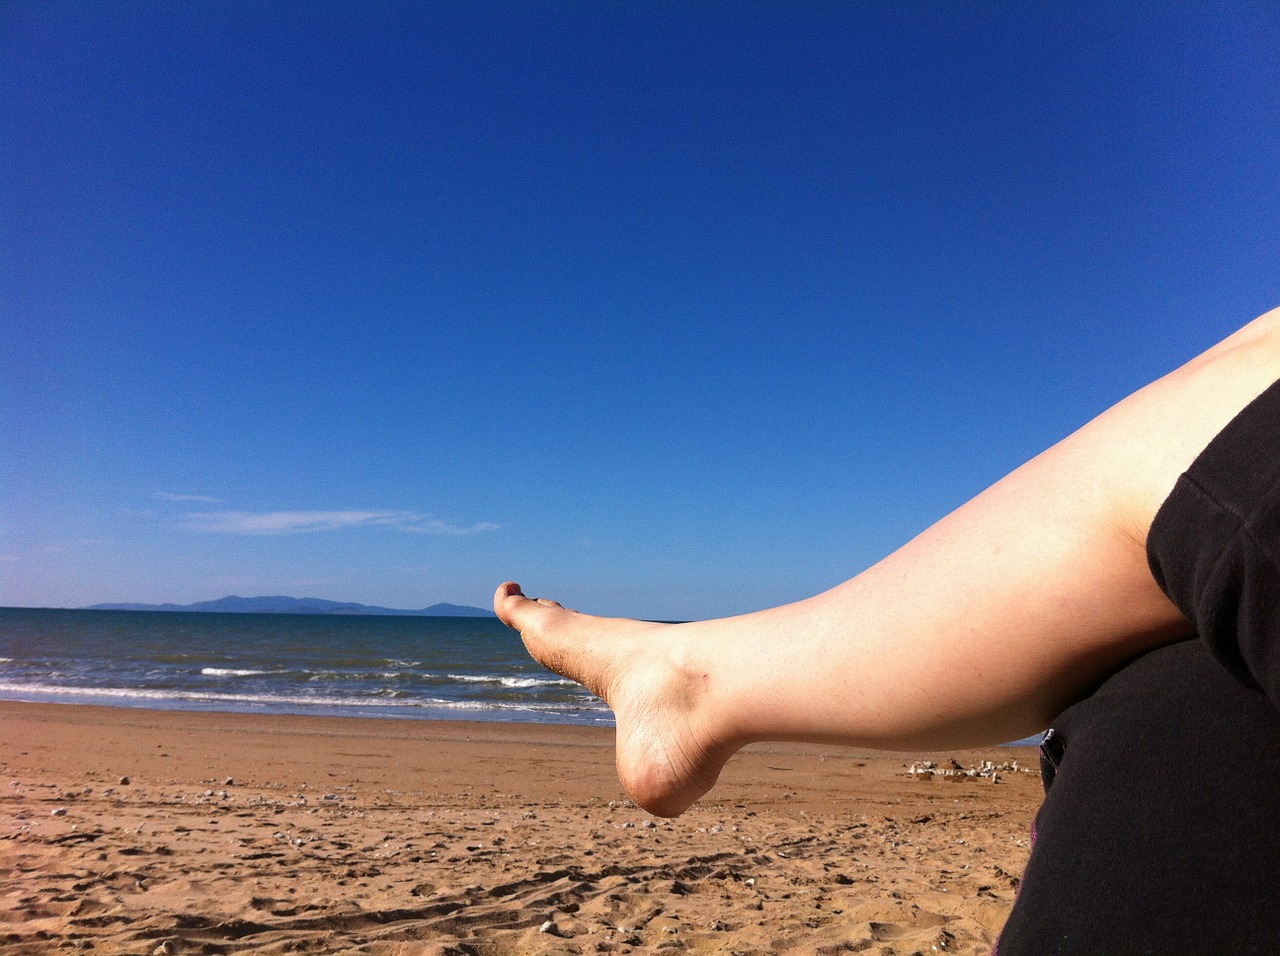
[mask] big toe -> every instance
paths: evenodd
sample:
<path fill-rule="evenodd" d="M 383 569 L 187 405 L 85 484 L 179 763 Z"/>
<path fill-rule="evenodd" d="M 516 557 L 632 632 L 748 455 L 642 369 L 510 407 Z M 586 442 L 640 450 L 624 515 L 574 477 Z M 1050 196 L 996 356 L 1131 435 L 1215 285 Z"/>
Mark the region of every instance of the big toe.
<path fill-rule="evenodd" d="M 514 615 L 518 613 L 520 604 L 527 601 L 519 584 L 512 581 L 507 581 L 498 586 L 495 592 L 493 603 L 495 612 L 504 623 L 512 627 L 516 626 L 513 620 Z"/>

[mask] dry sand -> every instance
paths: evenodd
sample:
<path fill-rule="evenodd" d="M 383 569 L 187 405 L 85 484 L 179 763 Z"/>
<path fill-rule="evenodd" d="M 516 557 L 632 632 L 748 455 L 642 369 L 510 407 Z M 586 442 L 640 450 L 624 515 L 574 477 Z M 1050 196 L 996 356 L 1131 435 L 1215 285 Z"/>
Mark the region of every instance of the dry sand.
<path fill-rule="evenodd" d="M 1041 794 L 1038 774 L 1007 772 L 999 779 L 911 775 L 907 768 L 922 755 L 885 755 L 811 746 L 769 745 L 738 755 L 705 801 L 675 821 L 652 818 L 625 799 L 612 769 L 612 731 L 592 728 L 182 713 L 0 702 L 0 954 L 41 954 L 82 950 L 106 954 L 205 953 L 529 954 L 686 952 L 703 954 L 988 954 L 1007 914 L 1028 852 L 1027 833 Z M 999 748 L 930 756 L 944 766 L 991 760 L 1037 765 L 1033 750 Z"/>

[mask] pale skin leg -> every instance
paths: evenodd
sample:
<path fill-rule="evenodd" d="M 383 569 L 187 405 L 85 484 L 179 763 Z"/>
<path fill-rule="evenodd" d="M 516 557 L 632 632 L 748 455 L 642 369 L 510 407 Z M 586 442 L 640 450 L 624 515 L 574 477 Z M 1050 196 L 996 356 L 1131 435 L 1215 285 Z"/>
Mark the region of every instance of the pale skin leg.
<path fill-rule="evenodd" d="M 729 756 L 748 743 L 765 740 L 811 741 L 900 749 L 946 747 L 1008 741 L 1043 729 L 1061 709 L 1126 658 L 1190 634 L 1189 624 L 1159 589 L 1146 566 L 1145 539 L 1157 509 L 1191 461 L 1236 413 L 1280 376 L 1280 314 L 1279 308 L 1256 320 L 1211 350 L 1134 394 L 1020 468 L 871 568 L 828 592 L 791 605 L 727 619 L 668 625 L 582 615 L 545 599 L 530 600 L 511 581 L 498 587 L 494 607 L 503 621 L 520 632 L 531 655 L 552 669 L 583 684 L 610 703 L 617 718 L 617 766 L 623 785 L 642 807 L 661 815 L 679 814 L 712 786 Z"/>

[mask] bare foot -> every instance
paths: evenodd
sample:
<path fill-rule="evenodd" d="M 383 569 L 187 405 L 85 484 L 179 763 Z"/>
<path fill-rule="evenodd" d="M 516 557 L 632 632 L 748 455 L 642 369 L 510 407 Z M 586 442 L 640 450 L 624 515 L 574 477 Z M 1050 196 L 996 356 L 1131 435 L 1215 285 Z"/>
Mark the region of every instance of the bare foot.
<path fill-rule="evenodd" d="M 498 587 L 493 605 L 500 619 L 519 633 L 531 655 L 548 668 L 583 685 L 610 704 L 617 721 L 617 770 L 623 786 L 641 807 L 657 815 L 676 816 L 712 788 L 727 759 L 741 746 L 728 739 L 709 671 L 696 665 L 680 626 L 582 615 L 550 600 L 526 598 L 516 583 L 508 582 Z"/>

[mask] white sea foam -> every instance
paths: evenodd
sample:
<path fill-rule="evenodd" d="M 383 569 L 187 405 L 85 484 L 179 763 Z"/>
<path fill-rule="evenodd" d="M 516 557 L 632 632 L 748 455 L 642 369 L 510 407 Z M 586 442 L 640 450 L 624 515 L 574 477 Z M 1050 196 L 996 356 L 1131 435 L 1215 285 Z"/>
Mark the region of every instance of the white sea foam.
<path fill-rule="evenodd" d="M 214 667 L 206 667 L 201 669 L 201 674 L 207 676 L 221 677 L 238 676 L 251 676 L 269 673 L 268 671 L 252 669 L 218 668 Z"/>
<path fill-rule="evenodd" d="M 403 680 L 415 680 L 420 681 L 429 679 L 435 676 L 428 673 L 422 672 L 390 671 L 366 671 L 360 670 L 338 671 L 327 670 L 310 672 L 304 671 L 295 672 L 306 675 L 306 679 L 311 682 L 338 681 Z"/>
<path fill-rule="evenodd" d="M 505 688 L 522 689 L 541 687 L 570 686 L 578 686 L 575 682 L 561 678 L 504 677 L 493 675 L 466 675 L 450 674 L 446 676 L 451 680 L 463 683 L 480 683 L 497 684 Z"/>
<path fill-rule="evenodd" d="M 529 678 L 504 678 L 498 680 L 502 687 L 519 689 L 539 687 L 562 686 L 576 686 L 573 682 L 561 679 L 552 680 Z"/>
<path fill-rule="evenodd" d="M 45 699 L 108 699 L 129 702 L 176 705 L 184 703 L 231 706 L 266 707 L 303 712 L 320 708 L 343 709 L 354 708 L 453 711 L 553 714 L 565 714 L 565 704 L 534 702 L 486 701 L 412 697 L 390 698 L 305 696 L 301 695 L 217 693 L 188 690 L 73 686 L 44 684 L 20 684 L 0 682 L 0 694 L 18 700 Z M 603 702 L 586 699 L 574 709 L 590 711 L 608 711 Z"/>
<path fill-rule="evenodd" d="M 115 688 L 81 687 L 32 683 L 24 684 L 0 683 L 0 694 L 25 695 L 32 694 L 46 696 L 69 697 L 100 697 L 126 700 L 131 699 L 160 701 L 183 699 L 217 699 L 232 695 L 201 694 L 133 688 Z"/>

